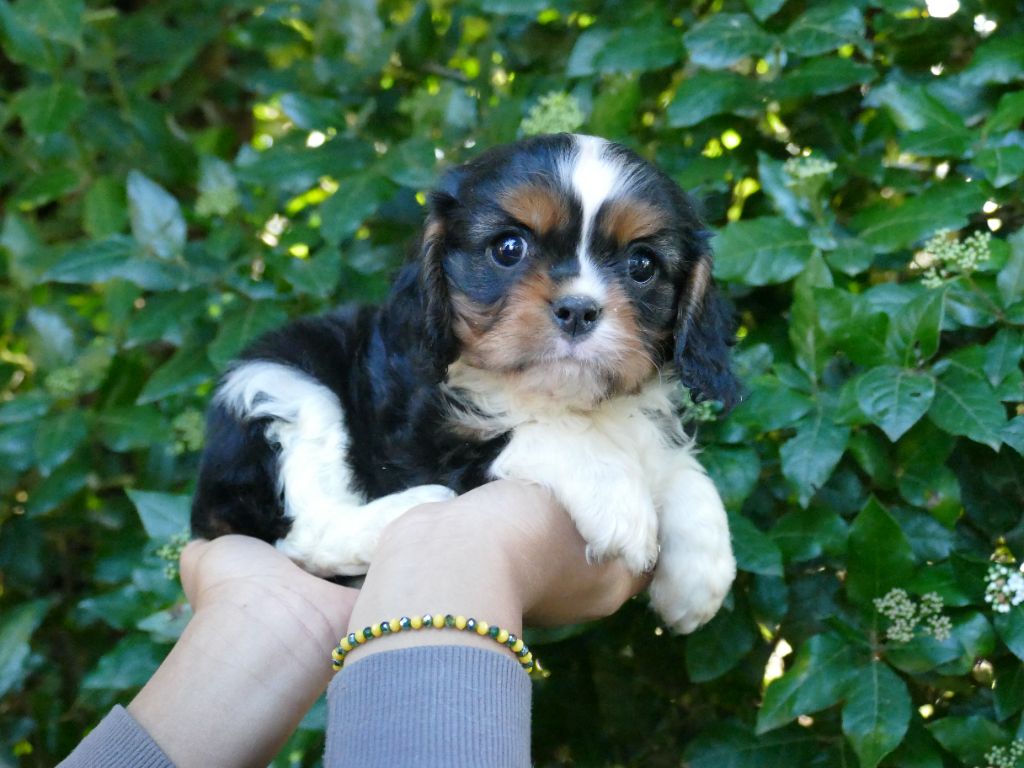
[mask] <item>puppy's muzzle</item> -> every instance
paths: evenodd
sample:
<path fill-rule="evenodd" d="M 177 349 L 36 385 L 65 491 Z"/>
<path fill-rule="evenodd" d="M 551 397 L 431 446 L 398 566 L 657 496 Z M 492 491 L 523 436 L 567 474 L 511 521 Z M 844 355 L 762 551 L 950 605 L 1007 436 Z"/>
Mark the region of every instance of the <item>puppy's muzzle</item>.
<path fill-rule="evenodd" d="M 555 323 L 564 334 L 574 339 L 578 339 L 587 335 L 597 326 L 603 309 L 594 298 L 580 295 L 572 295 L 559 298 L 552 305 L 552 312 Z"/>

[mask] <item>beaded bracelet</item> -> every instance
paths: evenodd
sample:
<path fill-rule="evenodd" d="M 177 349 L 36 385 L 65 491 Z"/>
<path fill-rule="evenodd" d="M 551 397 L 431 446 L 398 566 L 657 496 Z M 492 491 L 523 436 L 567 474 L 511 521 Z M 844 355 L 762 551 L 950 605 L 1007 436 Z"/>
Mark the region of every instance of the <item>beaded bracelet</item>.
<path fill-rule="evenodd" d="M 404 631 L 432 628 L 437 629 L 449 628 L 465 631 L 475 631 L 477 635 L 489 637 L 510 650 L 527 673 L 531 672 L 535 667 L 536 663 L 531 652 L 522 639 L 503 629 L 472 618 L 447 614 L 428 614 L 422 616 L 404 617 L 389 620 L 366 627 L 360 632 L 354 632 L 341 639 L 338 645 L 331 653 L 332 665 L 335 672 L 342 668 L 345 656 L 355 648 L 383 635 L 394 634 Z"/>

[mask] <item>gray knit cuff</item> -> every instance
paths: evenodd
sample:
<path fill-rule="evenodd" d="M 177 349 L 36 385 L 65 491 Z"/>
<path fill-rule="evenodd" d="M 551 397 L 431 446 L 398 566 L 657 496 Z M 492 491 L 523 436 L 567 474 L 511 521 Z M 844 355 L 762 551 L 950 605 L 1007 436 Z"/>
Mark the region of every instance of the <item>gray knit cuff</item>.
<path fill-rule="evenodd" d="M 146 732 L 122 706 L 114 707 L 95 729 L 90 732 L 67 758 L 59 764 L 58 768 L 155 768 L 174 768 L 173 764 Z"/>
<path fill-rule="evenodd" d="M 530 764 L 530 724 L 531 682 L 517 661 L 509 654 L 465 646 L 426 646 L 377 653 L 346 667 L 333 679 L 328 692 L 329 720 L 325 768 L 390 768 L 413 765 L 430 768 L 527 768 Z"/>

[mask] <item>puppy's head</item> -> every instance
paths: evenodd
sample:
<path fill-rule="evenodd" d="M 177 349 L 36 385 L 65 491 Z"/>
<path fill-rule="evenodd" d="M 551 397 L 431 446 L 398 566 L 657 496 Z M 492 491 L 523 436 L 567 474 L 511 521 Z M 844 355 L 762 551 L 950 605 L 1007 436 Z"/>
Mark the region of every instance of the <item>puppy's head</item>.
<path fill-rule="evenodd" d="M 737 384 L 729 368 L 728 349 L 733 334 L 728 311 L 712 285 L 709 240 L 689 198 L 666 175 L 624 147 L 593 137 L 562 134 L 538 137 L 488 151 L 470 163 L 450 171 L 432 195 L 420 271 L 428 312 L 428 335 L 466 365 L 509 376 L 520 387 L 562 400 L 593 404 L 610 396 L 635 392 L 671 362 L 696 400 L 719 400 L 729 407 L 737 398 Z"/>

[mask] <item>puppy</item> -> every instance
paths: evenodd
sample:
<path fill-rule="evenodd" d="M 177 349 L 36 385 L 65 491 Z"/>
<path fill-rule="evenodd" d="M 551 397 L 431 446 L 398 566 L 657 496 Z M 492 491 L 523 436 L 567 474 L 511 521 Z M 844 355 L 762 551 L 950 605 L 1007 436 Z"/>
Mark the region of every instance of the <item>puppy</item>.
<path fill-rule="evenodd" d="M 716 614 L 736 574 L 727 521 L 719 495 L 695 458 L 691 440 L 679 425 L 684 386 L 696 401 L 714 399 L 730 407 L 739 390 L 730 368 L 731 318 L 712 283 L 708 237 L 690 200 L 665 174 L 622 146 L 594 137 L 562 134 L 532 138 L 488 151 L 446 174 L 430 197 L 426 224 L 416 258 L 402 269 L 384 306 L 346 307 L 322 317 L 300 319 L 256 341 L 227 372 L 213 398 L 191 523 L 197 537 L 237 532 L 266 539 L 311 573 L 328 577 L 366 572 L 383 527 L 417 504 L 444 500 L 495 478 L 514 478 L 547 486 L 568 510 L 595 559 L 619 557 L 637 574 L 654 568 L 650 601 L 672 629 L 689 633 Z"/>

